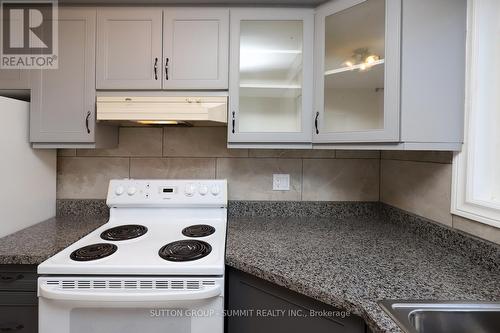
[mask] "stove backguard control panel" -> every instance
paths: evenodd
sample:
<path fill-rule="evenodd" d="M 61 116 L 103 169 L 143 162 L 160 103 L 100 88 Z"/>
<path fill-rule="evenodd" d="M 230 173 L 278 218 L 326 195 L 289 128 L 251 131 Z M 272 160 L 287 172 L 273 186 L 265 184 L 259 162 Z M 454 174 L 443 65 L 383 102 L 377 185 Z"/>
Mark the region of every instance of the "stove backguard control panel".
<path fill-rule="evenodd" d="M 191 206 L 202 207 L 227 207 L 227 180 L 146 180 L 122 179 L 120 180 L 111 180 L 108 188 L 107 205 L 111 207 L 133 206 L 148 207 L 187 207 Z"/>

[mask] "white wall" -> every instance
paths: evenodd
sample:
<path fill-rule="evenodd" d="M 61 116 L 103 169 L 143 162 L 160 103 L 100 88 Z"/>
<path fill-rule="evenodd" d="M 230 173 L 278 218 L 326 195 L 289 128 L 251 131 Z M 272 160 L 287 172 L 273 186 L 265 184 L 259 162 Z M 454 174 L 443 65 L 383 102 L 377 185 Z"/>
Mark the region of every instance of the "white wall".
<path fill-rule="evenodd" d="M 0 96 L 0 113 L 1 117 L 0 128 L 0 185 L 0 237 L 4 236 L 42 221 L 55 215 L 56 185 L 56 150 L 33 150 L 29 143 L 29 103 Z"/>

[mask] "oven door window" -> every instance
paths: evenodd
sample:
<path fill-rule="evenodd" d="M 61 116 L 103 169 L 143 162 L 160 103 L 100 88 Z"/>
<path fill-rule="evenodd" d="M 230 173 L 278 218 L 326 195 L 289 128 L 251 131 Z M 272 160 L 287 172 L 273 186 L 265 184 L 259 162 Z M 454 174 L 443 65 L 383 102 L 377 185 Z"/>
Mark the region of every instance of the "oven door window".
<path fill-rule="evenodd" d="M 70 333 L 109 333 L 113 332 L 128 333 L 191 333 L 191 325 L 192 317 L 187 317 L 185 309 L 129 308 L 73 308 L 70 313 Z"/>

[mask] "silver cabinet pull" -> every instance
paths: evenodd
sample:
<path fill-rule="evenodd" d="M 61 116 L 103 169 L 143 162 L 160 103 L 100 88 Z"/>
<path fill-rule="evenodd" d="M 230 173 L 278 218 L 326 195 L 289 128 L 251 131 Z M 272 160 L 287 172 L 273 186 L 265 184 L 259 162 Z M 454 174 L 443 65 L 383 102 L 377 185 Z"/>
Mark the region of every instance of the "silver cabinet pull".
<path fill-rule="evenodd" d="M 155 58 L 154 69 L 155 80 L 158 80 L 158 74 L 157 76 L 158 68 L 158 58 Z"/>
<path fill-rule="evenodd" d="M 91 113 L 92 112 L 88 111 L 85 119 L 85 123 L 87 132 L 89 135 L 91 131 L 90 132 L 89 123 L 89 119 L 91 115 Z"/>
<path fill-rule="evenodd" d="M 169 80 L 169 58 L 166 58 L 165 63 L 165 74 L 166 80 Z"/>
<path fill-rule="evenodd" d="M 315 122 L 315 126 L 316 134 L 319 134 L 318 123 L 319 112 L 316 113 Z"/>

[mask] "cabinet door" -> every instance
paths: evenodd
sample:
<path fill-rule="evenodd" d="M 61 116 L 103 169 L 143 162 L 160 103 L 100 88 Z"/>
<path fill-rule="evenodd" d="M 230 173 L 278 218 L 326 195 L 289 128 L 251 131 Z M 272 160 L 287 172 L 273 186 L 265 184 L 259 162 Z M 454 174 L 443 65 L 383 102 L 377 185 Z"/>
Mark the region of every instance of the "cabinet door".
<path fill-rule="evenodd" d="M 36 292 L 37 288 L 37 269 L 36 265 L 16 265 L 0 265 L 0 291 L 29 291 Z"/>
<path fill-rule="evenodd" d="M 94 142 L 95 102 L 95 35 L 96 13 L 95 9 L 69 8 L 60 8 L 59 13 L 59 64 L 58 69 L 36 70 L 31 70 L 32 91 L 31 95 L 30 142 L 71 143 L 83 143 Z"/>
<path fill-rule="evenodd" d="M 162 43 L 162 9 L 126 8 L 103 8 L 98 10 L 97 37 L 97 65 L 96 69 L 97 81 L 97 89 L 161 89 Z"/>
<path fill-rule="evenodd" d="M 229 90 L 230 98 L 228 137 L 230 142 L 302 143 L 311 141 L 312 102 L 312 63 L 313 41 L 313 12 L 308 9 L 239 9 L 231 10 L 230 80 Z"/>
<path fill-rule="evenodd" d="M 228 89 L 228 79 L 229 27 L 229 9 L 197 8 L 173 8 L 164 10 L 163 51 L 163 61 L 164 66 L 163 89 Z"/>
<path fill-rule="evenodd" d="M 315 124 L 313 141 L 318 143 L 331 142 L 399 142 L 399 109 L 400 61 L 401 0 L 352 0 L 340 2 L 331 2 L 319 8 L 316 18 L 316 50 L 316 107 Z"/>
<path fill-rule="evenodd" d="M 29 70 L 13 69 L 0 69 L 0 89 L 30 89 L 29 80 Z"/>
<path fill-rule="evenodd" d="M 36 292 L 0 292 L 0 332 L 36 333 L 38 332 L 38 301 Z"/>
<path fill-rule="evenodd" d="M 296 333 L 310 332 L 319 333 L 365 333 L 365 324 L 359 316 L 351 315 L 342 317 L 338 316 L 318 315 L 310 316 L 311 311 L 337 313 L 341 312 L 341 310 L 281 287 L 229 267 L 226 274 L 227 280 L 227 309 L 229 313 L 239 313 L 244 315 L 234 315 L 226 317 L 226 325 L 227 333 L 273 333 L 277 332 Z M 264 313 L 281 313 L 276 316 L 258 316 L 257 311 Z"/>

